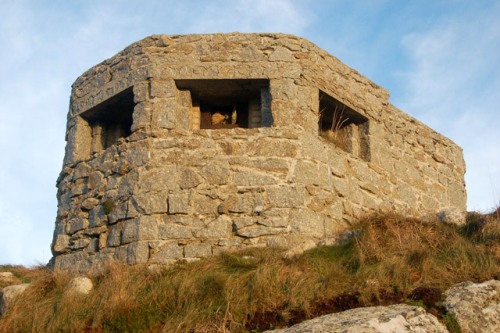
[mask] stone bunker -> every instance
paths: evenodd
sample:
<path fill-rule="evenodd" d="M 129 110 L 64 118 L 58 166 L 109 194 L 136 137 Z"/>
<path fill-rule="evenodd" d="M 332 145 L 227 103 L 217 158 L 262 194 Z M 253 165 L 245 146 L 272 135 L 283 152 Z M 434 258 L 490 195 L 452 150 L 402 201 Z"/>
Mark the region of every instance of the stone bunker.
<path fill-rule="evenodd" d="M 413 216 L 441 215 L 448 219 L 465 211 L 466 197 L 464 179 L 465 167 L 461 149 L 451 141 L 389 104 L 389 93 L 307 40 L 289 34 L 153 35 L 133 44 L 118 54 L 87 71 L 73 83 L 67 126 L 67 142 L 63 168 L 57 182 L 58 209 L 52 248 L 54 257 L 51 262 L 56 270 L 88 271 L 111 261 L 129 263 L 168 264 L 181 259 L 190 260 L 251 246 L 307 247 L 333 243 L 350 224 L 363 215 L 380 212 L 395 212 Z"/>

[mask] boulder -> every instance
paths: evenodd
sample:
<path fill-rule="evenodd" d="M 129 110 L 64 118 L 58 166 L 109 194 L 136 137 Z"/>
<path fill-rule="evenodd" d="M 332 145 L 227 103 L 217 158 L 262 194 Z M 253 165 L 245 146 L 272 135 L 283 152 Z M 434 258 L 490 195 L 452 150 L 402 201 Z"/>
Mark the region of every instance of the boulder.
<path fill-rule="evenodd" d="M 449 333 L 444 325 L 439 322 L 437 318 L 432 315 L 427 313 L 423 308 L 402 304 L 384 306 L 360 308 L 353 309 L 338 313 L 330 314 L 306 321 L 288 328 L 275 330 L 266 332 L 283 333 L 330 333 L 338 332 L 361 333 L 408 333 L 412 332 L 419 333 Z"/>
<path fill-rule="evenodd" d="M 500 332 L 500 281 L 496 280 L 492 280 L 481 283 L 463 282 L 452 287 L 445 292 L 445 300 L 444 305 L 448 312 L 453 315 L 460 327 L 462 333 L 496 332 Z"/>
<path fill-rule="evenodd" d="M 15 277 L 13 273 L 11 272 L 0 272 L 0 283 L 12 283 L 15 279 Z"/>
<path fill-rule="evenodd" d="M 75 277 L 70 281 L 66 290 L 67 295 L 68 294 L 75 294 L 86 295 L 90 293 L 93 288 L 93 284 L 91 280 L 89 278 L 85 277 Z"/>
<path fill-rule="evenodd" d="M 0 317 L 4 316 L 4 315 L 8 309 L 19 295 L 23 293 L 30 285 L 31 284 L 25 283 L 27 284 L 22 284 L 9 286 L 2 289 L 0 293 Z"/>

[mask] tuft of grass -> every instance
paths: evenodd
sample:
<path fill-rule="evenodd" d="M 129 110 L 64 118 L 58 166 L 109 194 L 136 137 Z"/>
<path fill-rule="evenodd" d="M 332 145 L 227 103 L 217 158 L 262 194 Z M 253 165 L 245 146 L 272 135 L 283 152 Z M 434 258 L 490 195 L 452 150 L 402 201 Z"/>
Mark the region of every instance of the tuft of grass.
<path fill-rule="evenodd" d="M 103 211 L 105 215 L 109 215 L 113 210 L 115 208 L 115 204 L 114 203 L 111 199 L 107 199 L 103 204 Z"/>
<path fill-rule="evenodd" d="M 478 219 L 469 219 L 470 226 L 460 228 L 444 225 L 436 221 L 425 221 L 393 215 L 367 217 L 357 225 L 353 238 L 336 246 L 320 246 L 293 258 L 285 258 L 286 249 L 268 248 L 254 248 L 235 253 L 226 253 L 189 264 L 182 263 L 152 272 L 147 267 L 112 264 L 92 278 L 95 286 L 94 292 L 86 296 L 69 296 L 64 292 L 72 276 L 62 272 L 53 272 L 43 268 L 19 270 L 34 284 L 18 300 L 0 322 L 0 332 L 257 332 L 293 324 L 322 314 L 340 311 L 355 307 L 405 302 L 424 306 L 453 328 L 453 321 L 438 304 L 443 291 L 452 285 L 466 280 L 481 281 L 498 277 L 500 259 L 493 250 L 500 242 L 498 238 L 491 236 L 495 227 L 488 226 L 493 220 L 488 220 L 479 229 L 471 225 Z"/>
<path fill-rule="evenodd" d="M 469 212 L 467 215 L 467 221 L 466 225 L 461 228 L 461 231 L 465 236 L 473 241 L 484 244 L 495 244 L 500 242 L 500 207 L 494 211 L 490 213 L 486 214 L 481 214 L 477 212 Z"/>
<path fill-rule="evenodd" d="M 462 331 L 459 324 L 455 318 L 452 314 L 447 314 L 443 317 L 443 321 L 445 325 L 450 333 L 462 333 Z"/>

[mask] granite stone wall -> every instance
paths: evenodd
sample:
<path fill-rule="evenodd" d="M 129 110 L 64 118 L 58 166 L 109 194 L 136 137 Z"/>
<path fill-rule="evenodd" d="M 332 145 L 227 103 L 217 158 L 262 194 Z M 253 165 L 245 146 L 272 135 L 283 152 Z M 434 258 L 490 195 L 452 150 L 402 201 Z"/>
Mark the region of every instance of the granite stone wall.
<path fill-rule="evenodd" d="M 292 249 L 334 243 L 341 232 L 361 216 L 378 212 L 396 212 L 414 216 L 440 215 L 442 219 L 459 224 L 464 217 L 466 198 L 464 179 L 465 166 L 461 149 L 451 141 L 390 104 L 388 92 L 308 41 L 290 34 L 226 34 L 169 36 L 157 35 L 145 38 L 84 73 L 73 85 L 67 127 L 67 145 L 62 171 L 58 179 L 58 210 L 52 248 L 54 269 L 87 271 L 113 260 L 129 263 L 168 264 L 180 259 L 191 260 L 247 246 L 284 246 Z"/>

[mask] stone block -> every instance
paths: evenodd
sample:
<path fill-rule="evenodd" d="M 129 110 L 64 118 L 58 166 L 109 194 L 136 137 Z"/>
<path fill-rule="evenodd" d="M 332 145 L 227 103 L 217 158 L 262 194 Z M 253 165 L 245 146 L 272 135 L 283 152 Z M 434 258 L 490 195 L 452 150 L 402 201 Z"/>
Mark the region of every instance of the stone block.
<path fill-rule="evenodd" d="M 257 223 L 257 217 L 247 216 L 236 216 L 232 218 L 233 222 L 233 228 L 240 229 Z"/>
<path fill-rule="evenodd" d="M 202 168 L 200 173 L 207 183 L 211 185 L 222 185 L 227 184 L 230 172 L 229 165 L 225 163 L 221 164 L 217 163 L 211 163 Z"/>
<path fill-rule="evenodd" d="M 90 171 L 91 173 L 91 168 L 88 163 L 83 162 L 79 162 L 74 169 L 73 176 L 73 180 L 89 177 Z"/>
<path fill-rule="evenodd" d="M 307 236 L 311 236 L 316 238 L 320 238 L 324 236 L 324 224 L 323 217 L 319 214 L 313 212 L 307 209 L 293 209 L 290 213 L 290 224 L 292 233 Z"/>
<path fill-rule="evenodd" d="M 115 247 L 120 245 L 121 243 L 121 237 L 122 225 L 121 223 L 110 227 L 108 236 L 106 240 L 107 242 L 107 246 L 110 247 Z"/>
<path fill-rule="evenodd" d="M 175 98 L 170 98 L 166 99 L 156 99 L 152 111 L 152 119 L 151 121 L 153 128 L 164 129 L 174 129 L 176 126 L 176 115 L 177 103 Z"/>
<path fill-rule="evenodd" d="M 202 194 L 193 193 L 190 198 L 190 206 L 192 207 L 192 211 L 198 214 L 203 214 L 214 215 L 218 213 L 218 209 L 220 202 L 218 199 L 215 199 L 208 195 Z"/>
<path fill-rule="evenodd" d="M 262 225 L 257 225 L 259 226 L 244 227 L 246 228 L 238 229 L 236 230 L 236 234 L 239 236 L 247 238 L 254 238 L 263 236 L 272 235 L 283 234 L 288 233 L 288 228 L 278 228 L 270 227 Z"/>
<path fill-rule="evenodd" d="M 99 235 L 98 244 L 98 249 L 101 250 L 105 248 L 106 248 L 107 241 L 108 237 L 108 233 L 103 233 Z"/>
<path fill-rule="evenodd" d="M 128 168 L 131 169 L 147 165 L 149 161 L 150 157 L 150 149 L 148 143 L 143 141 L 133 142 L 129 144 L 127 148 L 126 153 L 122 158 L 126 159 L 128 163 Z"/>
<path fill-rule="evenodd" d="M 78 271 L 79 262 L 80 263 L 84 261 L 88 258 L 88 254 L 83 251 L 71 252 L 73 253 L 62 254 L 56 257 L 54 263 L 54 270 L 61 270 L 65 271 L 72 272 Z"/>
<path fill-rule="evenodd" d="M 302 160 L 298 160 L 296 164 L 293 179 L 297 183 L 305 185 L 314 185 L 329 190 L 332 188 L 331 173 L 328 167 L 321 163 L 316 163 L 309 161 Z"/>
<path fill-rule="evenodd" d="M 101 205 L 100 207 L 100 205 L 96 207 L 89 211 L 89 218 L 88 216 L 89 223 L 89 227 L 92 228 L 99 227 L 105 225 L 108 219 L 104 212 Z"/>
<path fill-rule="evenodd" d="M 269 200 L 274 207 L 281 208 L 288 208 L 299 207 L 304 205 L 305 193 L 305 187 L 302 185 L 293 185 L 295 186 L 290 186 L 270 187 L 266 190 Z"/>
<path fill-rule="evenodd" d="M 64 234 L 60 234 L 58 235 L 57 235 L 54 243 L 52 248 L 53 252 L 59 254 L 67 252 L 69 249 L 70 240 L 70 236 Z"/>
<path fill-rule="evenodd" d="M 226 215 L 222 215 L 218 217 L 218 218 L 207 223 L 203 229 L 198 230 L 194 232 L 195 237 L 202 239 L 222 239 L 231 237 L 232 233 L 232 222 L 231 218 Z"/>
<path fill-rule="evenodd" d="M 137 205 L 139 211 L 143 213 L 148 215 L 160 213 L 165 213 L 169 212 L 168 201 L 168 192 L 163 191 L 161 192 L 149 192 L 145 194 L 140 195 L 136 195 L 134 198 Z"/>
<path fill-rule="evenodd" d="M 175 97 L 174 93 L 177 89 L 173 80 L 163 80 L 151 79 L 150 82 L 150 98 L 166 98 Z"/>
<path fill-rule="evenodd" d="M 183 169 L 180 173 L 179 185 L 181 189 L 188 189 L 193 188 L 197 186 L 201 183 L 203 179 L 192 169 Z"/>
<path fill-rule="evenodd" d="M 128 245 L 123 245 L 125 246 L 120 246 L 114 249 L 113 259 L 116 261 L 123 263 L 127 263 L 128 255 Z"/>
<path fill-rule="evenodd" d="M 264 137 L 257 140 L 248 144 L 247 147 L 246 154 L 257 157 L 297 157 L 297 143 L 291 140 L 283 140 L 266 138 Z"/>
<path fill-rule="evenodd" d="M 290 163 L 286 158 L 264 157 L 237 156 L 229 159 L 229 164 L 233 166 L 241 166 L 250 168 L 258 170 L 263 170 L 271 172 L 277 174 L 287 175 L 290 167 Z"/>
<path fill-rule="evenodd" d="M 127 218 L 127 211 L 128 207 L 126 202 L 116 202 L 116 200 L 106 200 L 102 205 L 104 212 L 111 210 L 107 216 L 108 217 L 108 221 L 110 224 L 114 224 L 118 222 Z"/>
<path fill-rule="evenodd" d="M 175 242 L 171 242 L 161 245 L 163 246 L 159 247 L 156 253 L 152 254 L 150 261 L 152 263 L 170 263 L 172 259 L 178 259 L 183 258 L 183 248 Z"/>
<path fill-rule="evenodd" d="M 288 218 L 288 214 L 287 213 L 286 217 L 258 217 L 256 218 L 257 224 L 258 224 L 269 227 L 287 227 L 289 224 Z"/>
<path fill-rule="evenodd" d="M 131 129 L 132 132 L 136 132 L 140 129 L 144 129 L 150 127 L 151 111 L 152 106 L 147 103 L 141 102 L 137 104 L 136 104 L 134 108 L 133 117 L 133 123 Z"/>
<path fill-rule="evenodd" d="M 211 255 L 212 255 L 212 248 L 210 244 L 202 243 L 192 243 L 194 244 L 189 244 L 185 246 L 184 251 L 184 256 L 187 258 L 194 258 L 207 257 Z"/>
<path fill-rule="evenodd" d="M 67 232 L 70 236 L 78 231 L 85 229 L 89 227 L 89 223 L 88 219 L 83 216 L 80 215 L 70 221 L 67 228 Z"/>
<path fill-rule="evenodd" d="M 285 62 L 291 61 L 294 59 L 293 52 L 288 49 L 284 47 L 277 47 L 271 54 L 269 57 L 270 62 L 271 61 L 287 61 Z"/>
<path fill-rule="evenodd" d="M 138 183 L 142 185 L 140 185 L 140 190 L 139 194 L 151 192 L 167 191 L 174 190 L 178 189 L 178 178 L 177 167 L 174 165 L 170 165 L 149 169 L 151 170 L 144 171 L 139 174 L 139 178 Z"/>
<path fill-rule="evenodd" d="M 70 246 L 71 249 L 74 250 L 79 250 L 85 248 L 89 245 L 91 241 L 87 238 L 82 238 L 84 239 L 80 239 L 73 241 L 73 242 Z"/>
<path fill-rule="evenodd" d="M 344 212 L 342 201 L 340 200 L 335 200 L 328 205 L 325 210 L 327 216 L 335 220 L 341 220 L 343 216 L 343 210 Z"/>
<path fill-rule="evenodd" d="M 171 194 L 168 199 L 169 213 L 170 214 L 187 214 L 190 212 L 189 207 L 189 193 L 185 192 L 181 192 L 183 193 L 179 193 Z"/>
<path fill-rule="evenodd" d="M 201 218 L 197 217 L 189 216 L 176 215 L 176 216 L 171 215 L 167 215 L 163 217 L 163 223 L 177 223 L 181 225 L 191 227 L 196 229 L 200 229 L 205 227 L 205 223 L 203 222 Z"/>
<path fill-rule="evenodd" d="M 106 181 L 103 175 L 100 171 L 94 170 L 96 171 L 91 172 L 89 177 L 88 180 L 88 185 L 87 185 L 90 190 L 93 190 L 102 195 L 107 185 Z"/>
<path fill-rule="evenodd" d="M 121 243 L 124 244 L 137 241 L 150 240 L 158 239 L 159 234 L 158 229 L 158 223 L 156 217 L 152 216 L 141 216 L 141 217 L 124 221 L 121 239 Z"/>
<path fill-rule="evenodd" d="M 189 239 L 193 237 L 193 228 L 181 224 L 173 223 L 166 223 L 159 226 L 159 233 L 161 238 L 166 240 L 171 239 Z"/>
<path fill-rule="evenodd" d="M 241 194 L 232 194 L 218 207 L 218 211 L 222 213 L 246 213 L 248 214 L 253 212 L 254 208 L 254 202 L 253 197 L 251 193 L 245 193 Z"/>
<path fill-rule="evenodd" d="M 235 171 L 232 175 L 232 179 L 231 183 L 236 186 L 255 186 L 270 185 L 274 185 L 278 183 L 278 179 L 266 173 L 258 171 L 250 170 L 244 169 L 246 170 L 239 170 Z"/>
<path fill-rule="evenodd" d="M 127 250 L 127 263 L 130 264 L 138 264 L 147 262 L 149 258 L 149 246 L 147 241 L 137 241 L 128 245 Z"/>

